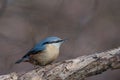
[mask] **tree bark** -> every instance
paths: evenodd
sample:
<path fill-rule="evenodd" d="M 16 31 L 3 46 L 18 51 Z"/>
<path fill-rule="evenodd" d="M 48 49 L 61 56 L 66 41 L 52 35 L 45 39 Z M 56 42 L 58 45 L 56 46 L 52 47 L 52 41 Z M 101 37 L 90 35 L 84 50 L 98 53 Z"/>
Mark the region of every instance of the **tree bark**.
<path fill-rule="evenodd" d="M 113 49 L 105 52 L 90 54 L 92 55 L 86 55 L 78 57 L 74 59 L 66 60 L 65 61 L 56 63 L 35 69 L 28 72 L 26 72 L 23 74 L 14 72 L 9 74 L 3 75 L 0 76 L 0 80 L 83 80 L 88 77 L 100 74 L 105 71 L 109 69 L 113 70 L 116 69 L 120 69 L 120 47 L 115 49 Z"/>

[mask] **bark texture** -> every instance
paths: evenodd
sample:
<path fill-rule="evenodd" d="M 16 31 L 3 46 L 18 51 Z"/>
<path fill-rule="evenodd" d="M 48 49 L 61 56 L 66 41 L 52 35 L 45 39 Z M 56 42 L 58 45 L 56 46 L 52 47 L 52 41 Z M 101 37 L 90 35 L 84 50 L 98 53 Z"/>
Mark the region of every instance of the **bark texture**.
<path fill-rule="evenodd" d="M 113 49 L 105 52 L 90 54 L 92 55 L 86 55 L 78 57 L 74 59 L 66 60 L 62 62 L 55 63 L 41 68 L 41 67 L 30 71 L 28 72 L 23 73 L 25 74 L 21 73 L 18 73 L 14 72 L 9 74 L 3 75 L 0 76 L 0 80 L 83 80 L 88 77 L 100 74 L 105 71 L 109 69 L 113 70 L 116 69 L 120 69 L 120 47 L 115 49 Z"/>

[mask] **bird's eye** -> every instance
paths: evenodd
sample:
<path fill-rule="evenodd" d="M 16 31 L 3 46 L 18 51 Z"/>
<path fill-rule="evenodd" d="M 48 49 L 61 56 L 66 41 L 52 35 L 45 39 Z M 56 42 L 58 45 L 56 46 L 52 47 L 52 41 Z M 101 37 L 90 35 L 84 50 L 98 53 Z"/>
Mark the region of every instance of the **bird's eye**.
<path fill-rule="evenodd" d="M 47 42 L 43 43 L 43 45 L 47 44 L 58 43 L 63 41 L 65 40 L 59 40 L 55 41 Z"/>
<path fill-rule="evenodd" d="M 49 44 L 49 42 L 45 42 L 45 43 L 42 44 L 44 45 Z"/>
<path fill-rule="evenodd" d="M 54 41 L 54 43 L 57 43 L 65 41 L 63 40 L 57 40 L 59 41 Z"/>
<path fill-rule="evenodd" d="M 60 40 L 56 41 L 56 43 L 65 41 L 63 40 Z"/>

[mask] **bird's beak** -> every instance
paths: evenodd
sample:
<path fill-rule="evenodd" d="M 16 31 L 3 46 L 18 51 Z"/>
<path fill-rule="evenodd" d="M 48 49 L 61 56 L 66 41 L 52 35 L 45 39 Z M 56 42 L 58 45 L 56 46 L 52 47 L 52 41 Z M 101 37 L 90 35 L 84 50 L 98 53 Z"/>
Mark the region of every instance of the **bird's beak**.
<path fill-rule="evenodd" d="M 64 42 L 68 40 L 69 39 L 63 39 L 62 42 Z"/>

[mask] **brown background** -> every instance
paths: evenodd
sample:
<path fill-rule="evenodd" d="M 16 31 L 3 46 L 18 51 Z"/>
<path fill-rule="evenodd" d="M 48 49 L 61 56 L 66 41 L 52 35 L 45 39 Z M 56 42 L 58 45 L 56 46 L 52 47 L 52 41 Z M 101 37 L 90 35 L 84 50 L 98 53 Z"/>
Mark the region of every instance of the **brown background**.
<path fill-rule="evenodd" d="M 28 63 L 23 63 L 16 65 L 13 63 L 21 57 L 36 43 L 40 40 L 48 36 L 57 36 L 61 38 L 66 38 L 69 40 L 63 44 L 61 48 L 60 55 L 60 56 L 57 61 L 73 58 L 84 55 L 92 54 L 92 53 L 105 51 L 120 46 L 120 0 L 8 0 L 7 3 L 7 7 L 6 5 L 5 11 L 0 17 L 0 74 L 4 74 L 15 71 L 16 72 L 21 72 L 28 71 L 32 69 L 33 69 L 33 65 L 32 65 Z M 116 70 L 114 71 L 108 70 L 110 71 L 107 71 L 102 74 L 92 77 L 88 78 L 88 80 L 120 80 L 120 70 Z M 1 11 L 2 12 L 5 10 Z"/>

